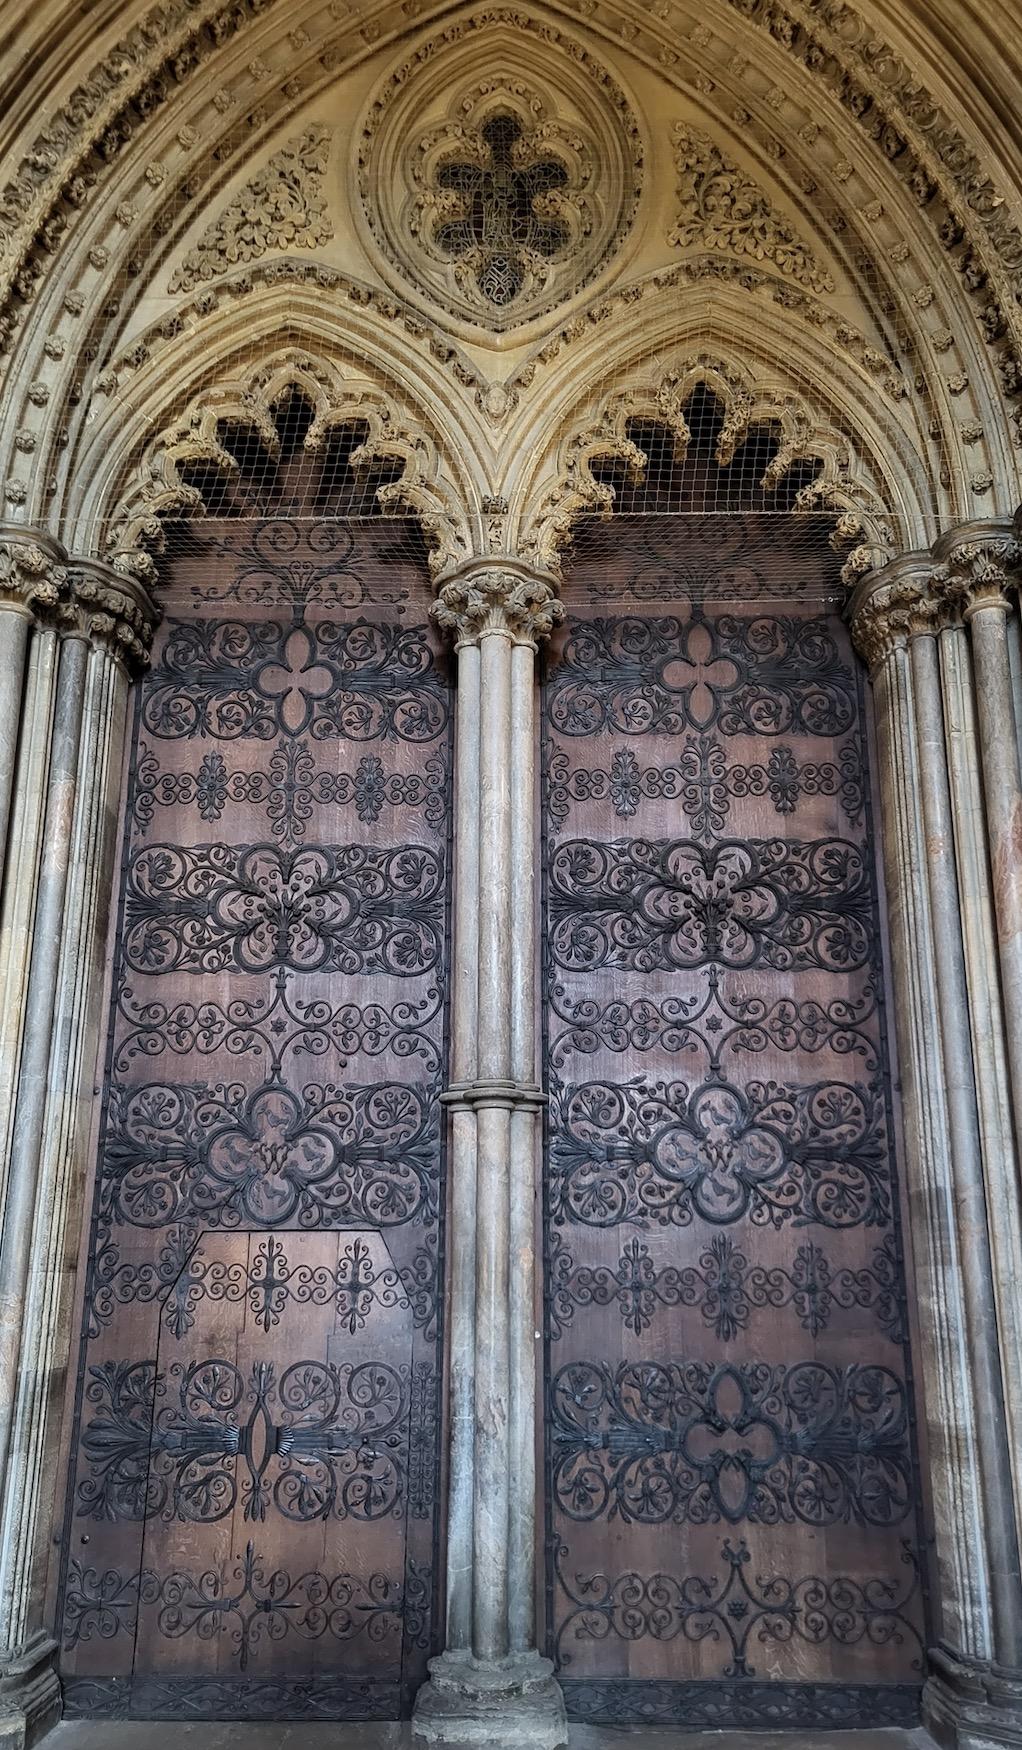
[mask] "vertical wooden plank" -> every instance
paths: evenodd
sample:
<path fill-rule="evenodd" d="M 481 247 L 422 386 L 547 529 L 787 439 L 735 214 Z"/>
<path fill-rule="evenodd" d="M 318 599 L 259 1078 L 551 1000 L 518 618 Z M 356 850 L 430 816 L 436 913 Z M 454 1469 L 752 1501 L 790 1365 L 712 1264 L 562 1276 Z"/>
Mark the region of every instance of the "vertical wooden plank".
<path fill-rule="evenodd" d="M 443 1164 L 439 1095 L 444 1079 L 450 754 L 449 692 L 428 620 L 429 582 L 373 525 L 208 520 L 168 567 L 165 625 L 141 695 L 128 787 L 104 1128 L 97 1173 L 66 1542 L 94 1535 L 87 1564 L 65 1567 L 63 1668 L 71 1699 L 81 1678 L 137 1716 L 391 1719 L 407 1702 L 433 1648 L 435 1506 L 440 1458 Z"/>
<path fill-rule="evenodd" d="M 699 519 L 624 519 L 612 550 L 581 547 L 569 590 L 569 629 L 547 679 L 544 714 L 547 1041 L 551 1100 L 546 1184 L 547 1462 L 551 1644 L 577 1718 L 718 1724 L 845 1724 L 912 1719 L 921 1681 L 921 1605 L 914 1553 L 917 1504 L 878 909 L 867 823 L 868 763 L 854 660 L 840 619 L 819 605 L 832 586 L 824 530 L 782 548 L 778 518 L 709 518 L 741 541 L 741 591 L 722 565 L 719 586 L 687 595 L 683 580 L 698 574 Z"/>

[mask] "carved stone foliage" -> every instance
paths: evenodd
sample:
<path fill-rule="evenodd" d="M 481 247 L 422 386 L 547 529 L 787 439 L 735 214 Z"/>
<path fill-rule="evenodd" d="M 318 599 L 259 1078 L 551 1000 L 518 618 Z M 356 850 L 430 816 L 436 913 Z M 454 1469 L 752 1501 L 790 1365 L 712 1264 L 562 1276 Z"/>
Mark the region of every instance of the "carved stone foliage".
<path fill-rule="evenodd" d="M 42 620 L 85 637 L 108 650 L 132 675 L 146 665 L 159 612 L 143 587 L 133 577 L 120 575 L 116 569 L 91 561 L 73 562 L 58 544 L 47 539 L 44 547 L 29 531 L 12 526 L 0 531 L 0 601 L 28 612 Z"/>
<path fill-rule="evenodd" d="M 285 145 L 208 226 L 171 277 L 170 293 L 186 292 L 232 268 L 254 260 L 270 251 L 297 248 L 313 249 L 330 240 L 333 234 L 322 183 L 327 169 L 332 136 L 326 128 L 312 127 Z"/>
<path fill-rule="evenodd" d="M 675 124 L 672 134 L 677 185 L 678 213 L 667 242 L 680 249 L 720 249 L 772 264 L 817 295 L 834 291 L 834 281 L 789 221 L 777 213 L 763 189 L 706 135 L 682 123 Z"/>
<path fill-rule="evenodd" d="M 431 611 L 438 626 L 453 637 L 456 643 L 475 641 L 486 629 L 505 631 L 517 641 L 535 644 L 547 638 L 564 617 L 564 610 L 551 580 L 521 572 L 515 568 L 483 563 L 464 571 L 443 585 Z"/>
<path fill-rule="evenodd" d="M 630 225 L 637 203 L 642 165 L 641 139 L 625 99 L 603 67 L 549 24 L 493 7 L 445 30 L 443 57 L 429 44 L 398 69 L 370 108 L 359 151 L 359 182 L 363 213 L 369 231 L 399 274 L 447 316 L 497 333 L 528 320 L 575 293 L 600 271 Z M 480 62 L 496 70 L 479 79 Z"/>
<path fill-rule="evenodd" d="M 386 598 L 373 599 L 376 533 L 331 535 L 279 516 L 267 525 L 199 523 L 173 554 L 173 605 L 135 711 L 111 996 L 111 1048 L 94 1190 L 67 1549 L 89 1537 L 90 1566 L 64 1570 L 62 1632 L 70 1677 L 127 1683 L 134 1712 L 180 1674 L 171 1643 L 187 1636 L 198 1683 L 228 1685 L 207 1703 L 256 1718 L 291 1700 L 290 1684 L 304 1674 L 310 1718 L 358 1705 L 356 1678 L 402 1711 L 401 1685 L 420 1682 L 433 1634 L 431 1572 L 438 1477 L 444 1192 L 440 1092 L 444 1077 L 451 718 L 423 566 L 388 554 Z M 343 1526 L 359 1523 L 359 1580 L 352 1581 Z M 327 1675 L 301 1643 L 336 1639 Z M 273 1650 L 280 1639 L 293 1643 L 286 1681 Z M 181 1563 L 181 1525 L 188 1527 L 189 1564 Z"/>
<path fill-rule="evenodd" d="M 665 1718 L 668 1693 L 712 1724 L 853 1716 L 864 1707 L 857 1682 L 891 1687 L 891 1712 L 907 1711 L 921 1677 L 921 1608 L 910 1550 L 918 1504 L 871 808 L 859 677 L 840 616 L 818 608 L 833 562 L 821 527 L 793 562 L 752 516 L 742 546 L 729 519 L 716 588 L 693 600 L 684 585 L 706 565 L 705 536 L 661 527 L 654 542 L 622 516 L 614 550 L 581 536 L 564 589 L 570 631 L 551 646 L 544 696 L 544 952 L 549 1112 L 545 1184 L 546 1478 L 553 1650 L 582 1715 L 620 1723 Z M 719 1545 L 719 1526 L 741 1528 L 742 1544 Z"/>
<path fill-rule="evenodd" d="M 161 429 L 126 473 L 124 490 L 105 539 L 114 564 L 131 575 L 154 579 L 157 559 L 166 549 L 167 520 L 200 515 L 248 519 L 251 532 L 239 542 L 229 525 L 218 524 L 217 537 L 238 600 L 266 599 L 268 576 L 276 594 L 335 600 L 346 607 L 364 599 L 358 568 L 348 565 L 353 536 L 339 523 L 316 519 L 299 558 L 295 519 L 414 517 L 420 526 L 434 573 L 465 558 L 464 511 L 455 508 L 435 446 L 418 423 L 401 420 L 390 392 L 354 366 L 316 358 L 294 347 L 267 356 L 254 368 L 194 397 L 179 419 Z"/>

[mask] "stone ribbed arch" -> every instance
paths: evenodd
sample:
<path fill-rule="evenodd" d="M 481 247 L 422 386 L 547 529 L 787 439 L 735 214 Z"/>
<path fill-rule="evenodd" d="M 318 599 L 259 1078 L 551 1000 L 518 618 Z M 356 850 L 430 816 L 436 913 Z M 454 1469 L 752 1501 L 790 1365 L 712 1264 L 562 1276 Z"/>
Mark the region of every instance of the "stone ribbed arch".
<path fill-rule="evenodd" d="M 725 467 L 752 426 L 771 422 L 779 431 L 779 445 L 768 486 L 793 462 L 803 459 L 820 463 L 816 481 L 802 493 L 795 512 L 828 511 L 835 514 L 835 541 L 847 549 L 846 571 L 850 579 L 884 560 L 910 530 L 928 527 L 933 511 L 921 436 L 901 414 L 900 400 L 882 401 L 867 371 L 820 342 L 808 382 L 804 349 L 776 311 L 772 323 L 746 320 L 742 343 L 734 338 L 742 308 L 734 310 L 731 326 L 726 305 L 715 323 L 699 313 L 688 326 L 666 299 L 653 304 L 642 325 L 643 351 L 637 352 L 634 320 L 627 317 L 575 347 L 574 369 L 551 381 L 542 424 L 523 428 L 518 453 L 528 460 L 513 483 L 508 520 L 517 530 L 521 551 L 536 565 L 553 570 L 580 514 L 612 512 L 612 491 L 593 477 L 593 463 L 610 458 L 623 461 L 637 480 L 642 478 L 646 460 L 628 434 L 631 421 L 654 422 L 672 430 L 678 455 L 688 442 L 684 408 L 694 389 L 702 384 L 724 407 L 724 427 L 718 459 Z M 781 362 L 799 347 L 800 370 L 786 377 Z"/>
<path fill-rule="evenodd" d="M 8 511 L 26 521 L 42 513 L 48 479 L 62 470 L 61 434 L 126 331 L 126 308 L 104 314 L 130 283 L 129 306 L 141 295 L 178 234 L 216 206 L 261 139 L 253 167 L 295 130 L 295 99 L 311 100 L 387 41 L 409 31 L 407 14 L 382 6 L 355 29 L 312 0 L 289 12 L 286 38 L 275 21 L 273 0 L 251 0 L 229 13 L 170 7 L 160 24 L 136 33 L 101 69 L 51 130 L 51 140 L 17 171 L 3 203 L 11 234 L 10 261 L 17 283 L 11 377 L 24 387 L 8 399 L 2 450 L 8 462 Z M 613 38 L 679 92 L 697 83 L 711 130 L 729 147 L 736 104 L 749 116 L 742 142 L 785 189 L 813 175 L 844 226 L 844 244 L 827 237 L 828 252 L 871 257 L 876 309 L 862 308 L 864 344 L 880 355 L 888 329 L 908 336 L 903 378 L 939 434 L 931 441 L 934 517 L 1004 509 L 990 497 L 990 482 L 1016 473 L 1013 454 L 998 432 L 1002 361 L 1013 312 L 989 308 L 997 273 L 986 256 L 1012 261 L 1013 233 L 981 177 L 973 148 L 950 154 L 948 129 L 927 118 L 920 96 L 903 98 L 914 124 L 892 133 L 888 113 L 906 81 L 862 42 L 843 61 L 832 25 L 816 17 L 811 29 L 792 14 L 755 9 L 757 94 L 751 91 L 750 55 L 733 74 L 734 42 L 750 27 L 738 9 L 721 1 L 710 13 L 692 8 L 673 24 L 636 12 L 623 0 L 619 13 L 563 26 L 577 40 Z M 931 136 L 949 160 L 974 166 L 958 197 L 952 170 L 936 166 Z M 461 7 L 422 12 L 416 27 L 435 36 L 438 22 L 465 14 Z M 820 113 L 820 137 L 797 119 L 815 101 Z M 803 336 L 817 318 L 799 304 Z M 966 219 L 945 209 L 960 197 Z M 611 41 L 597 44 L 612 66 Z M 19 222 L 28 256 L 18 254 Z M 971 199 L 984 222 L 968 217 Z M 535 11 L 557 20 L 556 6 Z M 828 233 L 822 205 L 819 235 Z"/>

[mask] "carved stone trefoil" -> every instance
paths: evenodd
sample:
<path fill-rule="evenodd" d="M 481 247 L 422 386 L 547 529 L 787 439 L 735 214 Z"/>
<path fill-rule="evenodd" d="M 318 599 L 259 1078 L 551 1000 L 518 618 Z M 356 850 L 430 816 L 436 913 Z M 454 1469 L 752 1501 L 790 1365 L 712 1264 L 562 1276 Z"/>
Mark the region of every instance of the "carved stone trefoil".
<path fill-rule="evenodd" d="M 328 129 L 313 125 L 278 151 L 207 228 L 171 278 L 169 289 L 172 293 L 187 292 L 201 282 L 211 281 L 226 271 L 259 258 L 271 250 L 318 247 L 332 239 L 333 231 L 322 186 L 329 159 L 331 135 Z"/>
<path fill-rule="evenodd" d="M 708 136 L 680 122 L 672 130 L 677 181 L 678 217 L 667 238 L 672 247 L 722 250 L 767 262 L 818 295 L 834 291 L 834 280 L 787 219 L 779 214 L 758 184 Z"/>

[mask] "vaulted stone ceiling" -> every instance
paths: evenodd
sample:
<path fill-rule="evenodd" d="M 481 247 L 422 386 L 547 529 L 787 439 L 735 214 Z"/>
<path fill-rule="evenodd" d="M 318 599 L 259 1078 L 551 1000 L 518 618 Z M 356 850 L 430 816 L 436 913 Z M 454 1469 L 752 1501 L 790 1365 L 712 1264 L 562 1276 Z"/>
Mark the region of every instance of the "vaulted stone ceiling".
<path fill-rule="evenodd" d="M 0 27 L 9 80 L 0 131 L 0 319 L 8 356 L 0 455 L 7 516 L 106 529 L 123 486 L 114 478 L 115 428 L 137 474 L 164 466 L 145 444 L 158 432 L 201 426 L 200 381 L 243 376 L 239 334 L 254 360 L 277 327 L 321 358 L 330 353 L 328 309 L 342 308 L 353 356 L 403 387 L 407 445 L 426 407 L 434 429 L 416 467 L 434 497 L 538 503 L 576 476 L 617 381 L 636 383 L 637 343 L 665 366 L 658 380 L 644 364 L 638 399 L 669 401 L 680 372 L 716 367 L 734 336 L 736 405 L 769 391 L 810 454 L 832 453 L 829 504 L 850 513 L 867 561 L 888 543 L 927 542 L 950 520 L 1009 511 L 1020 496 L 1017 424 L 1022 403 L 1022 155 L 1013 122 L 1022 94 L 1022 61 L 1014 6 L 866 0 L 855 8 L 829 0 L 583 0 L 508 10 L 403 0 L 168 0 L 160 7 L 95 0 L 77 12 L 8 0 Z M 594 90 L 620 81 L 643 136 L 645 197 L 636 217 L 576 207 L 577 235 L 608 234 L 576 285 L 557 285 L 555 263 L 516 323 L 485 323 L 455 262 L 450 294 L 394 240 L 403 206 L 389 216 L 355 187 L 353 159 L 369 155 L 412 74 L 450 53 L 468 63 L 484 28 L 514 47 L 556 134 L 549 93 L 539 94 L 545 60 L 590 65 Z M 305 176 L 304 217 L 271 227 L 255 251 L 231 241 L 253 200 L 272 203 L 280 176 L 289 191 Z M 706 222 L 721 187 L 762 209 L 753 232 Z M 583 97 L 574 127 L 590 157 L 614 145 Z M 378 190 L 398 186 L 399 148 L 385 144 L 373 172 Z M 510 453 L 549 460 L 512 480 L 502 461 Z M 837 454 L 848 437 L 862 458 Z M 379 340 L 380 312 L 394 333 Z"/>

